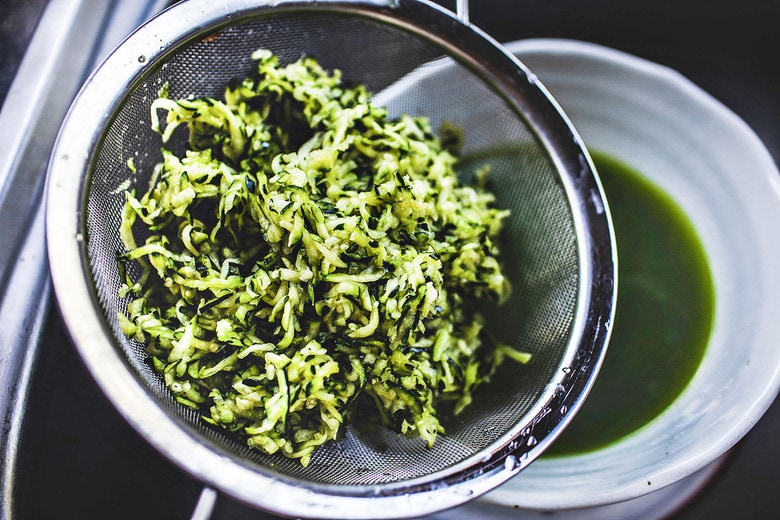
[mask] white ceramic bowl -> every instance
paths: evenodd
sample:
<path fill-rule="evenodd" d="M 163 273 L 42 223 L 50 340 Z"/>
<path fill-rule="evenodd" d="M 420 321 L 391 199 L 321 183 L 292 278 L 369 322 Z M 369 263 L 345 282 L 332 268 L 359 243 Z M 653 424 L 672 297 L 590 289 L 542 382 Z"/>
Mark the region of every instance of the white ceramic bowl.
<path fill-rule="evenodd" d="M 541 510 L 584 509 L 630 500 L 675 483 L 706 467 L 735 445 L 761 417 L 777 395 L 780 382 L 780 206 L 780 173 L 763 144 L 744 122 L 716 100 L 675 71 L 605 47 L 575 41 L 546 39 L 516 42 L 508 46 L 535 73 L 568 114 L 588 147 L 602 151 L 635 168 L 667 192 L 689 216 L 705 247 L 714 278 L 716 306 L 714 327 L 704 359 L 692 382 L 669 408 L 648 425 L 611 447 L 583 455 L 538 460 L 506 484 L 482 498 L 482 502 L 506 507 Z"/>

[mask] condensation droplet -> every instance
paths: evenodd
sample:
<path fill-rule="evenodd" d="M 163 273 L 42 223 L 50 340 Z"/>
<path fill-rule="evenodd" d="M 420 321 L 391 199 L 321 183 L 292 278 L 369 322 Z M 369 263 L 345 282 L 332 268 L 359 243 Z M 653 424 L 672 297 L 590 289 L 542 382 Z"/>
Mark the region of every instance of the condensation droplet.
<path fill-rule="evenodd" d="M 510 455 L 505 458 L 504 466 L 506 470 L 510 471 L 515 469 L 517 465 L 517 459 L 514 455 Z"/>
<path fill-rule="evenodd" d="M 83 241 L 83 234 L 81 233 L 77 233 L 75 236 L 76 241 L 81 242 Z"/>
<path fill-rule="evenodd" d="M 138 62 L 141 63 L 145 63 L 146 61 L 146 56 L 144 55 L 140 55 L 138 58 Z"/>
<path fill-rule="evenodd" d="M 467 497 L 471 496 L 475 493 L 474 492 L 473 490 L 468 488 L 464 489 L 458 488 L 456 487 L 454 491 L 458 495 L 464 496 Z"/>

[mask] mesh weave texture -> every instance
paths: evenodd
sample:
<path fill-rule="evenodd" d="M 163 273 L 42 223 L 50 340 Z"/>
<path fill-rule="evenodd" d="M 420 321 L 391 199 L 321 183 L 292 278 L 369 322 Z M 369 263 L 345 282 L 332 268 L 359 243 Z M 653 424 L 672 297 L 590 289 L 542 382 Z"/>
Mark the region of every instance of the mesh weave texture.
<path fill-rule="evenodd" d="M 216 449 L 246 459 L 248 464 L 281 477 L 321 484 L 369 486 L 422 477 L 475 457 L 517 424 L 548 386 L 566 349 L 577 304 L 578 262 L 574 226 L 569 203 L 554 166 L 522 118 L 509 109 L 503 98 L 469 70 L 448 57 L 437 44 L 378 21 L 364 17 L 303 12 L 249 20 L 225 28 L 207 38 L 182 44 L 127 94 L 125 101 L 113 118 L 98 149 L 90 178 L 86 208 L 88 253 L 98 299 L 116 339 L 115 347 L 123 352 L 131 369 L 163 406 Z M 389 431 L 348 428 L 344 439 L 318 449 L 306 469 L 296 461 L 253 451 L 221 431 L 211 428 L 192 411 L 174 402 L 159 376 L 146 365 L 143 346 L 126 339 L 118 327 L 116 316 L 127 304 L 116 295 L 120 282 L 115 253 L 124 249 L 118 234 L 123 196 L 120 187 L 129 179 L 141 192 L 147 188 L 153 165 L 160 160 L 160 136 L 150 129 L 149 107 L 163 85 L 168 84 L 171 99 L 190 95 L 221 97 L 228 80 L 245 76 L 253 66 L 249 55 L 258 48 L 269 48 L 285 63 L 308 54 L 326 68 L 340 68 L 346 81 L 366 84 L 395 114 L 406 113 L 429 117 L 435 129 L 443 120 L 451 121 L 466 131 L 461 173 L 466 177 L 484 163 L 490 163 L 499 206 L 511 209 L 502 257 L 513 286 L 513 296 L 505 306 L 488 312 L 493 336 L 535 356 L 527 367 L 506 363 L 491 383 L 479 389 L 471 406 L 459 416 L 443 421 L 447 431 L 430 450 L 419 440 L 402 438 Z M 134 158 L 138 173 L 132 176 L 127 167 L 127 159 Z"/>

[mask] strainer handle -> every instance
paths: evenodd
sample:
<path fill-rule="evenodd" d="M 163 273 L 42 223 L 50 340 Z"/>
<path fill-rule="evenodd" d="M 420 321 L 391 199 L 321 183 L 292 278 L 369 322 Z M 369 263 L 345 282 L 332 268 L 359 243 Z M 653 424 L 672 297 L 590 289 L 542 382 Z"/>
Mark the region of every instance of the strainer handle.
<path fill-rule="evenodd" d="M 218 495 L 218 491 L 208 485 L 204 485 L 202 489 L 197 502 L 190 518 L 190 520 L 209 520 L 212 516 Z"/>
<path fill-rule="evenodd" d="M 469 22 L 469 0 L 456 0 L 456 10 L 455 14 L 462 22 L 468 24 Z"/>

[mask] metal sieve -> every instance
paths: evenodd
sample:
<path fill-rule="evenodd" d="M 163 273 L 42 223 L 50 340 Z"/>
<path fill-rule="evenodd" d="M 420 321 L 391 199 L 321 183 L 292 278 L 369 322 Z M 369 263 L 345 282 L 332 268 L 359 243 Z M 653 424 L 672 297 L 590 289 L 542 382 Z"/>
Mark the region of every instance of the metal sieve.
<path fill-rule="evenodd" d="M 134 32 L 87 81 L 66 118 L 50 163 L 47 202 L 47 232 L 52 276 L 62 315 L 76 346 L 98 384 L 129 423 L 168 458 L 208 486 L 255 507 L 283 515 L 321 518 L 412 517 L 457 506 L 503 483 L 536 458 L 570 420 L 589 390 L 604 354 L 614 311 L 616 259 L 609 215 L 591 162 L 578 135 L 534 75 L 485 34 L 446 10 L 425 1 L 392 0 L 369 2 L 326 1 L 192 0 L 177 3 Z M 115 255 L 122 250 L 119 229 L 124 186 L 130 181 L 146 187 L 155 164 L 161 160 L 159 135 L 150 128 L 150 106 L 164 84 L 172 97 L 221 96 L 228 81 L 246 75 L 253 65 L 249 55 L 258 48 L 271 49 L 284 63 L 308 54 L 326 68 L 339 68 L 347 82 L 364 83 L 392 113 L 427 116 L 435 128 L 446 119 L 464 129 L 461 172 L 465 179 L 480 166 L 490 163 L 499 206 L 511 209 L 502 257 L 514 288 L 510 302 L 487 312 L 492 336 L 534 356 L 526 367 L 505 363 L 490 383 L 478 390 L 473 405 L 444 423 L 447 432 L 431 448 L 391 432 L 348 427 L 343 439 L 318 449 L 305 469 L 299 462 L 250 450 L 241 442 L 202 421 L 195 412 L 176 403 L 158 375 L 145 362 L 144 346 L 124 337 L 115 318 L 128 304 L 117 295 L 121 280 Z M 139 173 L 131 175 L 126 164 L 132 158 Z"/>

